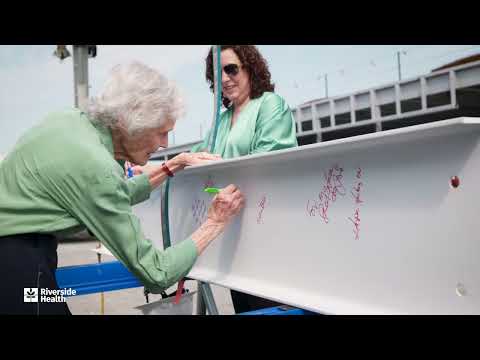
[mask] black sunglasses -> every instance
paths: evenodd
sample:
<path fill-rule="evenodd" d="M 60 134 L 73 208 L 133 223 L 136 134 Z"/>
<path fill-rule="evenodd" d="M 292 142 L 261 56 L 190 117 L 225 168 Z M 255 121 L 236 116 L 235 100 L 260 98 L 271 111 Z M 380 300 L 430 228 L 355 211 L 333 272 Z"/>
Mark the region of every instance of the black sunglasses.
<path fill-rule="evenodd" d="M 239 73 L 240 67 L 236 64 L 228 64 L 223 67 L 223 69 L 227 75 L 231 76 L 235 76 Z"/>

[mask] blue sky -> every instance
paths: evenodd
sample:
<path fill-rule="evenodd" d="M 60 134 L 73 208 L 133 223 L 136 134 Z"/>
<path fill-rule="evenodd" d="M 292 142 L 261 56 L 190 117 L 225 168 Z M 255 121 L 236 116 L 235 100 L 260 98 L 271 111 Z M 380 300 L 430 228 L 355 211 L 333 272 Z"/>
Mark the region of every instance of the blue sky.
<path fill-rule="evenodd" d="M 277 92 L 293 107 L 307 101 L 325 96 L 324 74 L 328 76 L 328 95 L 332 97 L 398 80 L 397 60 L 396 51 L 406 51 L 401 56 L 402 80 L 429 72 L 434 68 L 461 57 L 480 52 L 480 45 L 301 45 L 258 45 L 259 49 L 268 61 Z M 74 106 L 72 57 L 61 62 L 52 55 L 56 45 L 14 46 L 0 46 L 0 148 L 0 154 L 4 155 L 11 150 L 20 135 L 40 121 L 48 112 Z M 204 135 L 213 120 L 213 98 L 204 77 L 204 59 L 208 51 L 209 45 L 183 46 L 106 46 L 98 45 L 98 57 L 89 60 L 90 95 L 94 96 L 101 90 L 109 69 L 119 63 L 135 60 L 141 61 L 159 70 L 177 83 L 183 92 L 187 106 L 187 116 L 178 120 L 174 133 L 170 138 L 170 145 L 199 140 L 201 127 Z"/>

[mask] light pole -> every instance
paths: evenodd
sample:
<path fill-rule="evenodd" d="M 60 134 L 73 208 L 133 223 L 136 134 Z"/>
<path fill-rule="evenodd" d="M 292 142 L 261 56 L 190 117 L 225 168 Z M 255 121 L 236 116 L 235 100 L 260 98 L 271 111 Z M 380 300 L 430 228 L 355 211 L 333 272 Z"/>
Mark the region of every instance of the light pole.
<path fill-rule="evenodd" d="M 74 103 L 76 107 L 85 111 L 88 100 L 88 58 L 94 58 L 97 54 L 97 45 L 73 45 L 73 59 L 74 81 Z M 65 45 L 57 45 L 56 51 L 54 52 L 54 56 L 58 57 L 62 61 L 71 56 L 71 55 Z"/>
<path fill-rule="evenodd" d="M 396 52 L 397 56 L 398 74 L 398 80 L 401 81 L 401 54 L 406 55 L 406 51 L 398 51 Z"/>
<path fill-rule="evenodd" d="M 328 74 L 326 74 L 324 75 L 325 79 L 325 97 L 328 98 Z"/>
<path fill-rule="evenodd" d="M 317 77 L 318 81 L 319 80 L 323 77 L 324 78 L 325 92 L 325 98 L 328 98 L 328 74 L 324 74 Z"/>

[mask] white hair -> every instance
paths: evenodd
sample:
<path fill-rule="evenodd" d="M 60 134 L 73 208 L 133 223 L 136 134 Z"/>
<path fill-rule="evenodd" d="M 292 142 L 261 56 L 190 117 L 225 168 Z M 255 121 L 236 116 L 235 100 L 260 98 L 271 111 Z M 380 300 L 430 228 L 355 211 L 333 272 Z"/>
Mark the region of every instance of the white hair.
<path fill-rule="evenodd" d="M 107 127 L 114 128 L 120 126 L 124 127 L 131 136 L 141 130 L 160 127 L 170 120 L 175 122 L 185 112 L 183 100 L 176 85 L 157 71 L 139 62 L 134 62 L 124 65 L 117 65 L 111 71 L 103 91 L 98 97 L 91 99 L 88 105 L 87 112 L 92 121 L 100 123 Z"/>

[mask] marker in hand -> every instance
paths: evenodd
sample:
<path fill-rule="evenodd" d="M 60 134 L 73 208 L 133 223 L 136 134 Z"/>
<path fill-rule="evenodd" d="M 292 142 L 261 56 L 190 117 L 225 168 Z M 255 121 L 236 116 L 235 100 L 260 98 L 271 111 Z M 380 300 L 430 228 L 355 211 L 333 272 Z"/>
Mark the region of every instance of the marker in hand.
<path fill-rule="evenodd" d="M 129 161 L 125 161 L 125 166 L 127 173 L 127 178 L 130 178 L 134 176 L 132 167 L 130 162 Z"/>
<path fill-rule="evenodd" d="M 216 194 L 220 192 L 220 189 L 213 187 L 208 187 L 204 189 L 204 193 L 205 192 L 213 194 Z"/>

